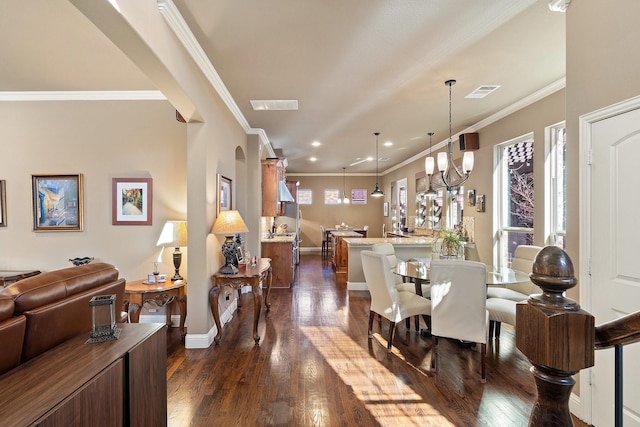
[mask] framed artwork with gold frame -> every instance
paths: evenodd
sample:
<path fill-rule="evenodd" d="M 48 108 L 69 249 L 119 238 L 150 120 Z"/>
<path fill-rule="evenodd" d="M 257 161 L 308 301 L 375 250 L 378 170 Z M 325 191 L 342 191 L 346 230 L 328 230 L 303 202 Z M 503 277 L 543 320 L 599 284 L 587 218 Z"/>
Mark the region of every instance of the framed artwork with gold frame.
<path fill-rule="evenodd" d="M 68 175 L 32 175 L 33 231 L 39 232 L 54 231 L 83 231 L 83 195 L 82 174 L 72 174 Z"/>

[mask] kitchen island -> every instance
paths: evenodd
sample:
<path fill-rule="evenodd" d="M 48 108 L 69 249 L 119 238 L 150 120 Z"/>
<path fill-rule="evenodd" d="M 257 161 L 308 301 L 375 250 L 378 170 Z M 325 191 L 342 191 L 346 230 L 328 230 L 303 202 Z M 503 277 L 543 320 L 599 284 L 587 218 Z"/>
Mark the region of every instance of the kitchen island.
<path fill-rule="evenodd" d="M 390 243 L 394 246 L 395 254 L 398 260 L 402 260 L 406 261 L 413 258 L 431 258 L 433 237 L 392 237 L 388 238 L 343 238 L 348 247 L 347 290 L 368 290 L 364 277 L 361 260 L 360 252 L 363 250 L 372 250 L 373 245 L 377 243 Z"/>
<path fill-rule="evenodd" d="M 278 234 L 270 235 L 261 239 L 261 257 L 271 259 L 272 277 L 272 287 L 280 287 L 289 288 L 294 281 L 295 273 L 295 260 L 294 253 L 297 248 L 296 235 L 291 233 Z"/>

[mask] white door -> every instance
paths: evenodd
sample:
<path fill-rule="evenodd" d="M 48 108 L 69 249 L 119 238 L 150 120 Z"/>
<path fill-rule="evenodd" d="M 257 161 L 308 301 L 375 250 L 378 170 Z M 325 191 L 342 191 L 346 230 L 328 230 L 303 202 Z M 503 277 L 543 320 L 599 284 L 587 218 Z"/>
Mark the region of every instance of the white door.
<path fill-rule="evenodd" d="M 640 108 L 591 123 L 591 141 L 592 153 L 590 207 L 591 255 L 591 269 L 592 311 L 597 325 L 640 310 Z M 592 425 L 599 427 L 614 426 L 614 349 L 596 350 L 594 367 L 592 371 Z M 623 347 L 623 379 L 624 427 L 640 427 L 640 343 Z"/>

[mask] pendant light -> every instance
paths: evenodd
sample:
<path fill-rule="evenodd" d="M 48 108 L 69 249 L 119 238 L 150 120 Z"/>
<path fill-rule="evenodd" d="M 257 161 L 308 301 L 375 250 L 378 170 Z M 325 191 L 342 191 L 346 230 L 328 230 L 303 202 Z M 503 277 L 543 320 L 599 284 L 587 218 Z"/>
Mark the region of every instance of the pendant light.
<path fill-rule="evenodd" d="M 470 151 L 465 151 L 462 163 L 462 170 L 455 165 L 453 158 L 453 153 L 451 109 L 451 88 L 456 82 L 456 80 L 446 80 L 445 85 L 449 87 L 449 136 L 447 148 L 447 152 L 439 152 L 437 158 L 437 163 L 440 174 L 441 185 L 436 188 L 444 187 L 451 192 L 457 192 L 462 185 L 469 179 L 474 163 L 474 154 Z"/>
<path fill-rule="evenodd" d="M 433 189 L 432 180 L 432 176 L 434 172 L 435 166 L 435 162 L 432 153 L 431 149 L 432 145 L 432 137 L 434 134 L 434 132 L 429 132 L 429 155 L 425 159 L 425 171 L 428 177 L 428 189 L 425 194 L 426 198 L 432 199 L 436 197 L 437 195 L 436 191 Z"/>
<path fill-rule="evenodd" d="M 376 137 L 376 183 L 375 188 L 371 194 L 372 197 L 380 197 L 384 196 L 384 195 L 383 191 L 379 188 L 378 175 L 378 161 L 379 157 L 378 152 L 378 139 L 380 132 L 373 133 Z"/>
<path fill-rule="evenodd" d="M 346 193 L 346 188 L 345 184 L 346 180 L 345 176 L 346 168 L 347 167 L 343 167 L 343 190 L 342 203 L 345 204 L 349 204 L 350 200 L 347 196 Z"/>

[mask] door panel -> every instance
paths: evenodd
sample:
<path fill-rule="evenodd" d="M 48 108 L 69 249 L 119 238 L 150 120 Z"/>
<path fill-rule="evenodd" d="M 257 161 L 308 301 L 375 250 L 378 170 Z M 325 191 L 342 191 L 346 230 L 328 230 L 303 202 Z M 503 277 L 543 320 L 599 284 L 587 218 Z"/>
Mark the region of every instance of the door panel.
<path fill-rule="evenodd" d="M 640 210 L 640 198 L 638 194 L 640 150 L 640 110 L 634 110 L 592 124 L 591 205 L 590 209 L 592 242 L 591 253 L 592 312 L 597 325 L 640 310 L 640 261 L 638 247 L 640 236 L 638 217 Z M 614 418 L 614 384 L 613 349 L 596 351 L 595 363 L 592 380 L 592 422 L 594 426 L 612 426 Z M 624 347 L 623 387 L 624 391 L 624 426 L 640 427 L 640 401 L 637 397 L 640 392 L 640 370 L 637 362 L 640 358 L 640 343 Z"/>

